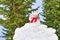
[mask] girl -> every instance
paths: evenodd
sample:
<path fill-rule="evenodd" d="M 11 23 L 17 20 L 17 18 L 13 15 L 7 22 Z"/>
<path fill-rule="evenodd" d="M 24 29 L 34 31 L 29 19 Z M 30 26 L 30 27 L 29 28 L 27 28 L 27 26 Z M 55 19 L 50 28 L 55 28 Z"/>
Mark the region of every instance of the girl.
<path fill-rule="evenodd" d="M 30 22 L 30 23 L 34 23 L 37 22 L 38 18 L 39 20 L 39 16 L 37 12 L 33 12 L 35 13 L 31 14 L 29 18 Z"/>

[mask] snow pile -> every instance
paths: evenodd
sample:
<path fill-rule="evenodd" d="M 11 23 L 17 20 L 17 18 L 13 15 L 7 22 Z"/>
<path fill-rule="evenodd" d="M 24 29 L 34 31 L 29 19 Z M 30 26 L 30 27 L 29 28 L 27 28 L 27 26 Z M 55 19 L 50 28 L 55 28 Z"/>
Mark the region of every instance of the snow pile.
<path fill-rule="evenodd" d="M 47 28 L 47 26 L 42 24 L 36 23 L 26 23 L 23 27 L 19 28 L 16 29 L 15 32 L 13 39 L 14 40 L 58 40 L 58 38 L 56 34 L 55 35 L 56 30 L 52 28 Z"/>

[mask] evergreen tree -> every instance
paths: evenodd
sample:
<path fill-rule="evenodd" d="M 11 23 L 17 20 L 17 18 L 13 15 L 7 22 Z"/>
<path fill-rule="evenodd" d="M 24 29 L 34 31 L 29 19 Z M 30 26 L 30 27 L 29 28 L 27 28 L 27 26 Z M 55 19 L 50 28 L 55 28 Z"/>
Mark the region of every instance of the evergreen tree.
<path fill-rule="evenodd" d="M 2 15 L 6 18 L 8 19 L 4 20 L 0 18 L 0 24 L 6 28 L 8 30 L 3 30 L 7 32 L 8 33 L 2 33 L 6 35 L 5 38 L 6 36 L 6 40 L 13 40 L 12 37 L 13 39 L 14 32 L 17 27 L 21 27 L 22 26 L 27 22 L 28 22 L 28 19 L 24 16 L 27 14 L 31 12 L 32 11 L 33 11 L 31 7 L 31 4 L 32 6 L 34 1 L 35 3 L 35 0 L 0 0 L 0 5 L 4 6 L 2 7 L 0 7 L 0 15 Z M 32 10 L 29 10 L 30 9 Z M 35 9 L 34 8 L 34 10 L 35 10 Z"/>
<path fill-rule="evenodd" d="M 46 21 L 44 23 L 50 27 L 57 29 L 56 30 L 56 34 L 58 35 L 59 39 L 60 40 L 60 0 L 44 0 L 44 4 L 42 5 L 44 5 L 43 14 L 42 15 L 46 18 L 44 20 Z"/>

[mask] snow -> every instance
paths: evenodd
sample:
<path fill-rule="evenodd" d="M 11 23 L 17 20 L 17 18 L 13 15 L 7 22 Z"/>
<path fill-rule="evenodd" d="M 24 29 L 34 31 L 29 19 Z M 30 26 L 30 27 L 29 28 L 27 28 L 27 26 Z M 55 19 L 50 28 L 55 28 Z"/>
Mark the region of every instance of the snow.
<path fill-rule="evenodd" d="M 48 28 L 47 25 L 35 23 L 27 23 L 22 27 L 20 28 L 16 28 L 14 38 L 13 36 L 13 40 L 58 40 L 58 38 L 56 34 L 55 35 L 56 30 L 52 28 Z"/>

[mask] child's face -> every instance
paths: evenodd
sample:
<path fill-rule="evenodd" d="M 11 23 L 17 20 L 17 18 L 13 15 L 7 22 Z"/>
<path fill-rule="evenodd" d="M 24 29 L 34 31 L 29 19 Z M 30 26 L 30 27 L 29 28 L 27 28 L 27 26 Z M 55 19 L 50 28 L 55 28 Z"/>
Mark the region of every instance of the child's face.
<path fill-rule="evenodd" d="M 34 17 L 38 17 L 38 15 L 33 15 Z"/>

